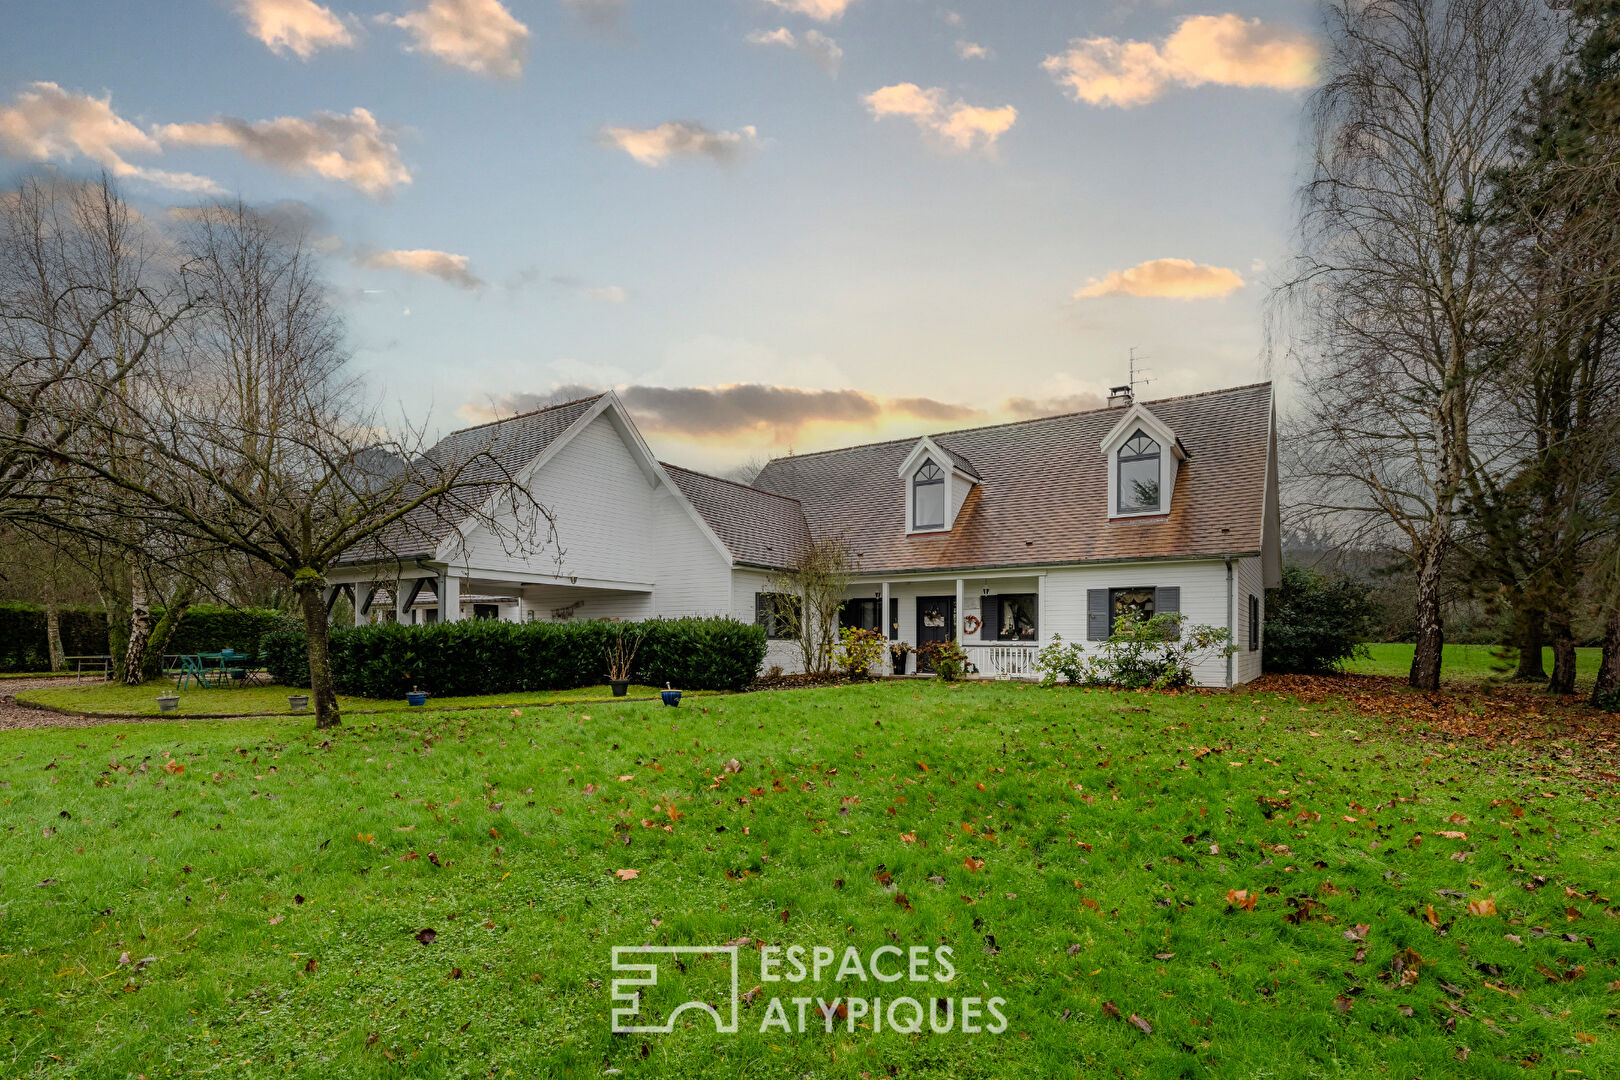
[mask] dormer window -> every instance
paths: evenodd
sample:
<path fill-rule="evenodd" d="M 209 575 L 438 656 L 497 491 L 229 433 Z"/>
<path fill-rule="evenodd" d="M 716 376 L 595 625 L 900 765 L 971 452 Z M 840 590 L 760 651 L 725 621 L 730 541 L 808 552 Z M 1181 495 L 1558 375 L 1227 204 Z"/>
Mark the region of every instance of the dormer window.
<path fill-rule="evenodd" d="M 931 460 L 925 460 L 913 475 L 912 483 L 913 495 L 913 529 L 941 529 L 945 527 L 946 496 L 945 473 Z"/>
<path fill-rule="evenodd" d="M 1118 478 L 1116 488 L 1119 514 L 1157 513 L 1161 507 L 1161 445 L 1139 427 L 1120 449 L 1118 455 Z"/>

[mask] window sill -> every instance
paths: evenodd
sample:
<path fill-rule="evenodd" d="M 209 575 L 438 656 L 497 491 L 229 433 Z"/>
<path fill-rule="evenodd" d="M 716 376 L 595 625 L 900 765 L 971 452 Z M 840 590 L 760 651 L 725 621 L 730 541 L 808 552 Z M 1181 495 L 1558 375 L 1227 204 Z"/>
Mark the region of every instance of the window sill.
<path fill-rule="evenodd" d="M 932 526 L 919 529 L 908 529 L 906 534 L 907 538 L 940 535 L 948 535 L 951 530 L 949 526 Z"/>
<path fill-rule="evenodd" d="M 1163 510 L 1155 510 L 1121 514 L 1117 513 L 1110 515 L 1108 520 L 1110 524 L 1122 522 L 1143 521 L 1162 521 L 1168 519 L 1169 511 Z"/>

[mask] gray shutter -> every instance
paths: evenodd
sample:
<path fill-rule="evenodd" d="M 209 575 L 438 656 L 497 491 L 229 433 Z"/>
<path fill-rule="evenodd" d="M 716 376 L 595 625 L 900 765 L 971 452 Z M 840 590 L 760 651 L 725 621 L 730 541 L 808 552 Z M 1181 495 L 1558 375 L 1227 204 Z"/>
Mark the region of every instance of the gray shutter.
<path fill-rule="evenodd" d="M 768 593 L 756 592 L 755 624 L 765 628 L 768 637 L 774 636 L 774 632 L 769 605 Z"/>
<path fill-rule="evenodd" d="M 1087 589 L 1087 639 L 1093 641 L 1105 641 L 1109 635 L 1109 589 Z"/>
<path fill-rule="evenodd" d="M 899 598 L 891 598 L 889 604 L 887 638 L 892 641 L 899 639 Z"/>
<path fill-rule="evenodd" d="M 1181 614 L 1180 601 L 1180 587 L 1156 587 L 1155 592 L 1155 614 Z M 1172 639 L 1179 640 L 1181 635 L 1179 624 Z"/>
<path fill-rule="evenodd" d="M 996 641 L 999 635 L 1001 610 L 999 597 L 995 595 L 982 596 L 981 603 L 981 616 L 980 641 Z"/>
<path fill-rule="evenodd" d="M 1029 597 L 1029 602 L 1035 626 L 1035 636 L 1033 640 L 1037 642 L 1041 641 L 1040 631 L 1039 595 L 1036 594 Z"/>

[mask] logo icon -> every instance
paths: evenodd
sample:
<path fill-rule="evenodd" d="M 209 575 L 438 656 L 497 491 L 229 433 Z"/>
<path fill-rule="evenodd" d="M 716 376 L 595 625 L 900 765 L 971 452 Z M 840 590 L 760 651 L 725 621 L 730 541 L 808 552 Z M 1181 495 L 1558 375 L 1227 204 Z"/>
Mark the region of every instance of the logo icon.
<path fill-rule="evenodd" d="M 678 1017 L 688 1010 L 702 1011 L 713 1018 L 717 1033 L 736 1033 L 738 1029 L 739 995 L 739 965 L 738 946 L 642 946 L 615 946 L 612 951 L 612 971 L 631 973 L 634 977 L 614 978 L 611 983 L 612 1000 L 621 1005 L 612 1010 L 612 1032 L 648 1034 L 672 1033 Z M 720 1009 L 702 1000 L 687 1000 L 671 1009 L 663 1023 L 658 1025 L 636 1024 L 642 1005 L 642 988 L 656 988 L 659 984 L 660 966 L 655 957 L 672 956 L 676 965 L 685 971 L 682 955 L 697 957 L 725 955 L 729 964 L 729 1019 L 723 1016 Z"/>

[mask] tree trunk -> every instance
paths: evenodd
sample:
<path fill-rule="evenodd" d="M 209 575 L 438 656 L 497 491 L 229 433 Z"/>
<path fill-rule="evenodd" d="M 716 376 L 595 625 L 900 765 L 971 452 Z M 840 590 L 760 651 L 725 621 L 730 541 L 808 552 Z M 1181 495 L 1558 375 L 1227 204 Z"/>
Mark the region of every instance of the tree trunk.
<path fill-rule="evenodd" d="M 1620 692 L 1620 601 L 1616 601 L 1611 609 L 1606 625 L 1602 648 L 1600 665 L 1592 696 L 1592 705 L 1602 706 L 1606 697 Z"/>
<path fill-rule="evenodd" d="M 1517 616 L 1520 624 L 1518 638 L 1519 655 L 1517 667 L 1512 677 L 1513 681 L 1534 682 L 1544 682 L 1547 677 L 1543 662 L 1544 628 L 1544 616 L 1540 610 L 1522 609 Z"/>
<path fill-rule="evenodd" d="M 336 698 L 330 662 L 328 615 L 323 596 L 325 581 L 320 574 L 309 573 L 295 579 L 295 589 L 299 597 L 306 633 L 311 695 L 315 710 L 317 730 L 341 725 L 340 711 Z"/>
<path fill-rule="evenodd" d="M 169 643 L 180 626 L 193 603 L 191 592 L 188 588 L 180 588 L 165 604 L 163 613 L 152 630 L 143 658 L 142 679 L 154 679 L 161 676 L 163 657 Z"/>
<path fill-rule="evenodd" d="M 1575 689 L 1576 667 L 1576 650 L 1571 617 L 1567 609 L 1556 609 L 1549 614 L 1548 625 L 1552 639 L 1553 669 L 1547 688 L 1557 694 L 1573 694 Z"/>
<path fill-rule="evenodd" d="M 54 672 L 65 670 L 65 656 L 60 633 L 60 613 L 54 583 L 47 582 L 45 605 L 46 630 L 50 670 Z"/>
<path fill-rule="evenodd" d="M 99 591 L 105 613 L 108 636 L 109 669 L 107 675 L 109 679 L 114 678 L 116 666 L 126 654 L 128 646 L 128 636 L 131 623 L 130 608 L 130 578 L 126 564 L 120 564 L 109 573 L 104 572 Z"/>
<path fill-rule="evenodd" d="M 129 633 L 127 647 L 118 671 L 118 679 L 127 685 L 138 686 L 143 682 L 145 657 L 153 626 L 153 622 L 144 584 L 137 579 L 133 584 L 131 593 Z"/>
<path fill-rule="evenodd" d="M 1419 565 L 1416 584 L 1416 644 L 1409 676 L 1409 685 L 1420 690 L 1439 691 L 1442 666 L 1443 627 L 1441 609 L 1441 569 L 1446 545 L 1442 542 L 1432 545 L 1424 552 Z"/>

